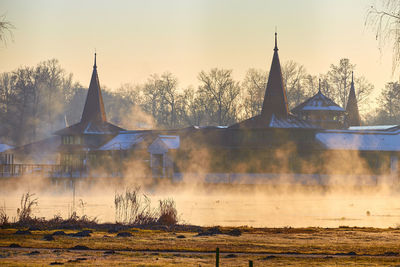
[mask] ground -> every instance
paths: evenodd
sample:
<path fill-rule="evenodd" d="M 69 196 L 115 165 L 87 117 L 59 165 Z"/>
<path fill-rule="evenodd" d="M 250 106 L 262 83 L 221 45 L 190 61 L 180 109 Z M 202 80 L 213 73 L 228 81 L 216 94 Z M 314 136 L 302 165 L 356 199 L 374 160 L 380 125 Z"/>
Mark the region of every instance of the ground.
<path fill-rule="evenodd" d="M 74 237 L 67 234 L 80 232 L 76 230 L 63 230 L 67 235 L 53 235 L 54 240 L 50 241 L 43 240 L 45 235 L 50 235 L 57 230 L 42 231 L 30 231 L 31 234 L 14 234 L 18 229 L 0 229 L 0 266 L 39 266 L 53 264 L 73 265 L 79 263 L 83 265 L 112 265 L 149 266 L 215 266 L 215 248 L 220 248 L 220 266 L 248 266 L 249 260 L 253 261 L 255 266 L 393 266 L 400 265 L 400 229 L 352 228 L 345 227 L 332 229 L 322 228 L 236 228 L 235 232 L 231 232 L 233 228 L 214 228 L 211 232 L 204 228 L 181 228 L 159 230 L 131 228 L 119 231 L 128 232 L 133 236 L 123 237 L 118 237 L 116 232 L 104 230 L 92 230 L 89 237 Z M 227 233 L 242 233 L 239 237 Z M 200 236 L 198 232 L 206 232 Z M 17 243 L 21 247 L 14 247 Z M 72 248 L 80 246 L 78 250 Z"/>

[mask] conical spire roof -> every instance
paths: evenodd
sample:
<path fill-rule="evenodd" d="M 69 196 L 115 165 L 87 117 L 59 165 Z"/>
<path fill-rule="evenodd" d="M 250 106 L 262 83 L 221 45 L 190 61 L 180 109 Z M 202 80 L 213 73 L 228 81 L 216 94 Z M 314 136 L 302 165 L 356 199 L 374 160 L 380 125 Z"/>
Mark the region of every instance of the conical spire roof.
<path fill-rule="evenodd" d="M 268 81 L 265 93 L 261 116 L 265 118 L 269 118 L 273 114 L 278 117 L 282 118 L 286 118 L 289 113 L 286 94 L 282 74 L 280 62 L 278 54 L 277 39 L 277 34 L 275 31 L 275 42 L 274 53 L 270 70 L 269 75 Z"/>
<path fill-rule="evenodd" d="M 80 122 L 55 132 L 56 135 L 65 135 L 94 134 L 112 134 L 124 130 L 124 129 L 107 122 L 105 110 L 98 76 L 97 72 L 96 57 L 96 53 L 95 56 L 93 70 L 84 108 Z"/>
<path fill-rule="evenodd" d="M 347 106 L 346 105 L 347 118 L 348 126 L 359 126 L 361 125 L 361 121 L 358 108 L 358 105 L 355 92 L 353 74 L 352 72 L 352 80 L 348 99 Z"/>
<path fill-rule="evenodd" d="M 84 108 L 81 119 L 81 122 L 106 122 L 106 116 L 99 80 L 97 71 L 96 58 L 96 52 L 95 54 L 94 65 L 91 79 L 86 100 Z"/>
<path fill-rule="evenodd" d="M 228 128 L 317 128 L 317 127 L 305 121 L 298 118 L 290 113 L 288 109 L 287 99 L 282 74 L 278 53 L 277 40 L 277 34 L 275 31 L 275 44 L 273 57 L 263 103 L 261 114 L 232 125 Z"/>

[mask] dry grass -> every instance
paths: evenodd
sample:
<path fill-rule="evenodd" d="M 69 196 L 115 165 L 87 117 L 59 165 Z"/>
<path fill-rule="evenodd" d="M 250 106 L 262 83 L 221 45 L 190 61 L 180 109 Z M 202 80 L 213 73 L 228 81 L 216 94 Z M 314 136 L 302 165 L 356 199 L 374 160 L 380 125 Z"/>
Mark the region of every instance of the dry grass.
<path fill-rule="evenodd" d="M 175 203 L 173 199 L 167 199 L 163 200 L 159 200 L 159 217 L 157 222 L 162 225 L 174 225 L 178 223 L 178 217 L 176 208 Z"/>
<path fill-rule="evenodd" d="M 0 226 L 4 225 L 8 225 L 9 223 L 9 217 L 6 212 L 6 208 L 4 204 L 1 208 L 0 206 Z"/>
<path fill-rule="evenodd" d="M 59 250 L 38 250 L 41 254 L 33 255 L 27 255 L 34 250 L 18 250 L 0 251 L 0 255 L 9 255 L 0 259 L 1 266 L 39 266 L 48 265 L 53 262 L 57 262 L 62 263 L 67 266 L 73 266 L 77 264 L 80 266 L 96 266 L 100 265 L 109 266 L 184 266 L 215 266 L 215 256 L 211 254 L 207 255 L 194 253 L 190 254 L 176 253 L 156 253 L 123 251 L 108 255 L 101 251 L 87 251 L 83 252 Z M 227 254 L 221 254 L 220 266 L 248 266 L 248 261 L 252 260 L 255 266 L 394 266 L 399 263 L 399 260 L 394 258 L 384 258 L 360 257 L 356 259 L 348 257 L 344 258 L 337 258 L 323 257 L 319 258 L 283 257 L 271 257 L 237 254 L 233 254 L 234 256 Z"/>
<path fill-rule="evenodd" d="M 22 224 L 26 222 L 28 222 L 32 220 L 33 208 L 37 206 L 38 204 L 38 199 L 34 198 L 35 194 L 31 194 L 28 192 L 24 194 L 23 194 L 21 198 L 20 204 L 20 208 L 17 209 L 17 213 L 18 221 Z"/>
<path fill-rule="evenodd" d="M 303 228 L 299 229 L 291 228 L 266 229 L 241 228 L 243 235 L 236 237 L 223 234 L 198 237 L 196 232 L 170 232 L 155 230 L 129 229 L 133 236 L 124 238 L 118 237 L 105 231 L 94 231 L 90 237 L 80 238 L 65 236 L 55 236 L 55 241 L 44 241 L 43 236 L 54 231 L 32 231 L 32 235 L 21 236 L 14 235 L 15 229 L 0 229 L 0 265 L 44 265 L 56 261 L 66 264 L 74 264 L 71 261 L 84 257 L 80 264 L 85 265 L 116 265 L 149 266 L 214 266 L 215 259 L 214 250 L 219 246 L 221 253 L 221 266 L 248 266 L 248 260 L 254 260 L 254 266 L 286 266 L 290 265 L 301 266 L 393 266 L 400 264 L 399 248 L 400 238 L 400 231 L 395 229 L 350 228 L 342 229 Z M 79 251 L 66 250 L 77 245 L 87 246 L 91 250 Z M 7 247 L 12 243 L 20 244 L 22 248 L 12 249 Z M 337 253 L 347 254 L 354 251 L 356 256 L 346 255 L 337 257 Z M 36 250 L 41 252 L 37 255 L 29 255 L 27 253 Z M 114 249 L 114 254 L 105 254 L 104 250 Z M 233 229 L 221 228 L 222 233 Z M 271 257 L 264 253 L 274 253 Z M 176 238 L 183 234 L 185 238 Z M 279 253 L 289 253 L 289 255 L 283 255 Z"/>
<path fill-rule="evenodd" d="M 158 210 L 152 209 L 151 206 L 151 200 L 146 194 L 142 193 L 140 187 L 134 188 L 127 188 L 123 194 L 116 194 L 114 198 L 116 222 L 121 224 L 134 226 L 145 225 L 166 225 L 168 226 L 178 224 L 178 218 L 174 200 L 170 199 L 160 200 Z"/>
<path fill-rule="evenodd" d="M 140 187 L 132 188 L 127 188 L 124 193 L 120 194 L 116 194 L 114 200 L 116 215 L 116 222 L 129 225 L 136 225 L 155 224 L 157 220 L 155 212 L 151 208 L 151 203 L 150 199 L 146 195 L 141 193 Z"/>

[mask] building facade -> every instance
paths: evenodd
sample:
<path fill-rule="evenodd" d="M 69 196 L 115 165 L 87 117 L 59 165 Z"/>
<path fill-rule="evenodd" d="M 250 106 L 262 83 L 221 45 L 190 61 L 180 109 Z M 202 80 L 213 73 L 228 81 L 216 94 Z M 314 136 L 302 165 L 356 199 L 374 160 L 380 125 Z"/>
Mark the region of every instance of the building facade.
<path fill-rule="evenodd" d="M 342 108 L 322 93 L 320 87 L 318 93 L 289 112 L 278 52 L 277 37 L 275 32 L 275 45 L 261 113 L 253 117 L 229 126 L 205 127 L 194 126 L 182 129 L 166 130 L 126 130 L 107 122 L 96 63 L 96 55 L 87 97 L 80 122 L 56 132 L 54 137 L 15 149 L 10 152 L 26 151 L 29 147 L 33 151 L 41 144 L 52 143 L 47 155 L 53 155 L 54 164 L 59 166 L 57 175 L 82 176 L 86 177 L 107 176 L 107 177 L 137 175 L 152 178 L 170 178 L 174 180 L 195 179 L 202 177 L 207 182 L 226 182 L 245 181 L 249 183 L 256 183 L 284 175 L 288 175 L 306 183 L 322 183 L 326 177 L 337 175 L 358 176 L 368 176 L 371 183 L 378 182 L 376 177 L 387 176 L 397 181 L 398 173 L 398 158 L 400 151 L 400 126 L 362 127 L 360 122 L 354 85 L 352 81 L 347 108 Z"/>

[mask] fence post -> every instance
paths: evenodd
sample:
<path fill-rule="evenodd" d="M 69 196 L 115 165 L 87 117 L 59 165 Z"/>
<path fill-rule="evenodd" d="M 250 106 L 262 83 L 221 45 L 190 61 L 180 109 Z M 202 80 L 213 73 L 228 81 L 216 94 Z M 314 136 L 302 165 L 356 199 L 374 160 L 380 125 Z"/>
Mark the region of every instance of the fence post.
<path fill-rule="evenodd" d="M 217 246 L 216 251 L 216 267 L 219 267 L 219 249 Z"/>
<path fill-rule="evenodd" d="M 251 260 L 249 260 L 249 267 L 253 267 L 253 261 Z"/>

